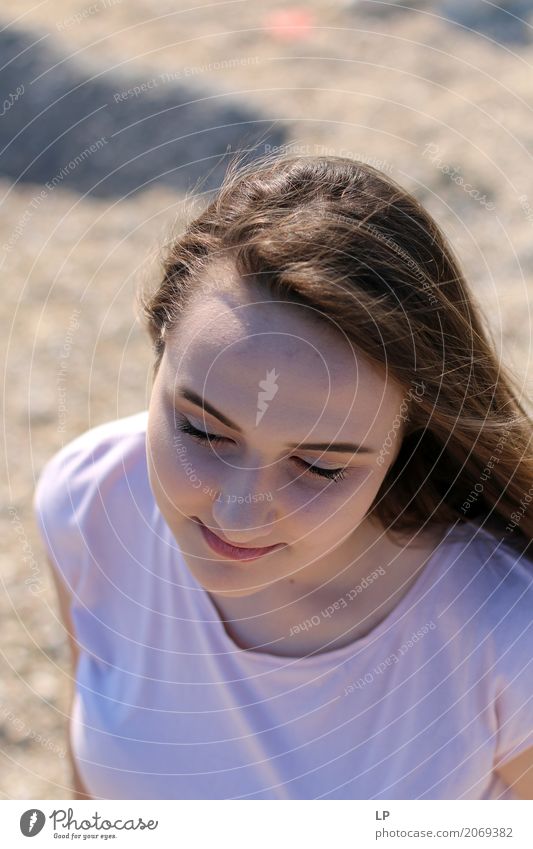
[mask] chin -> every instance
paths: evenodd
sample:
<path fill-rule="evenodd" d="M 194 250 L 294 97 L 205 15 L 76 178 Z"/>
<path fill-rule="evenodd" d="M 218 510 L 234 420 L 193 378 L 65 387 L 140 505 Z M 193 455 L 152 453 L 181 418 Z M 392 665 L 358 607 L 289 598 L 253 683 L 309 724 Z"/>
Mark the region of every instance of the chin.
<path fill-rule="evenodd" d="M 206 591 L 225 595 L 231 597 L 244 597 L 251 596 L 267 588 L 272 582 L 262 583 L 257 569 L 253 570 L 253 563 L 240 562 L 225 560 L 211 560 L 207 559 L 193 558 L 184 554 L 184 558 L 189 570 L 196 580 Z"/>

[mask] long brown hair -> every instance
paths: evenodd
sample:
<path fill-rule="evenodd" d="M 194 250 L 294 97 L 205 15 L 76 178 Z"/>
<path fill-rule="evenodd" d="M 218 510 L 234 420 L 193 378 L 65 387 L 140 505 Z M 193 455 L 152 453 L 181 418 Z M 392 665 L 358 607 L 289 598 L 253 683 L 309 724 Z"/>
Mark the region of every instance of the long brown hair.
<path fill-rule="evenodd" d="M 370 511 L 387 529 L 399 533 L 413 531 L 429 522 L 475 521 L 526 553 L 533 537 L 533 478 L 532 419 L 520 399 L 518 377 L 500 361 L 490 329 L 466 282 L 459 263 L 440 228 L 419 201 L 388 176 L 364 162 L 335 156 L 264 155 L 243 166 L 238 153 L 229 164 L 222 186 L 200 214 L 162 250 L 162 278 L 153 292 L 140 288 L 137 304 L 154 346 L 154 377 L 163 354 L 166 334 L 178 323 L 191 297 L 203 290 L 202 273 L 213 260 L 229 256 L 238 275 L 254 280 L 277 298 L 312 306 L 311 314 L 338 325 L 359 352 L 406 388 L 405 431 L 398 456 L 389 469 Z"/>

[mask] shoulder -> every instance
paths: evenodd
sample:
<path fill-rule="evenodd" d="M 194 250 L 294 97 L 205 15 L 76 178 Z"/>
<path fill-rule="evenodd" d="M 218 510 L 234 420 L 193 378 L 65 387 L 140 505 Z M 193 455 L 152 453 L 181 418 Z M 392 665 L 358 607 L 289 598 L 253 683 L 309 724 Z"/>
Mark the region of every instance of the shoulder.
<path fill-rule="evenodd" d="M 487 571 L 487 598 L 489 602 L 485 616 L 486 626 L 491 644 L 495 668 L 498 674 L 497 681 L 499 691 L 510 685 L 523 687 L 522 696 L 533 697 L 533 654 L 531 650 L 533 642 L 533 561 L 509 545 L 501 544 L 491 549 L 492 542 L 487 542 L 488 558 L 484 566 Z"/>
<path fill-rule="evenodd" d="M 99 533 L 94 514 L 105 509 L 122 488 L 127 490 L 132 479 L 143 480 L 146 476 L 146 455 L 145 442 L 148 410 L 134 415 L 107 422 L 89 429 L 62 447 L 46 462 L 38 478 L 33 497 L 33 511 L 44 542 L 52 561 L 65 573 L 69 584 L 74 578 L 74 572 L 79 572 L 84 534 Z"/>
<path fill-rule="evenodd" d="M 484 623 L 485 628 L 492 634 L 500 626 L 508 638 L 533 622 L 533 563 L 531 551 L 525 553 L 500 536 L 468 522 L 460 537 L 460 546 L 456 554 L 456 567 L 461 575 L 461 583 L 470 608 L 474 607 L 472 613 L 476 615 L 478 623 Z"/>
<path fill-rule="evenodd" d="M 461 656 L 477 658 L 477 670 L 472 669 L 471 684 L 487 688 L 490 694 L 497 728 L 495 762 L 504 763 L 533 744 L 533 562 L 530 551 L 525 553 L 495 533 L 475 527 L 464 531 L 463 543 L 455 553 L 453 591 L 446 613 L 450 620 L 450 627 L 461 636 Z"/>
<path fill-rule="evenodd" d="M 513 616 L 514 624 L 519 627 L 523 618 L 533 623 L 533 555 L 530 549 L 527 553 L 496 535 L 487 531 L 478 531 L 471 542 L 485 591 L 490 594 L 490 608 L 492 616 L 514 612 Z"/>
<path fill-rule="evenodd" d="M 519 668 L 523 661 L 529 658 L 531 644 L 533 640 L 533 562 L 528 551 L 526 556 L 502 537 L 469 522 L 456 529 L 445 560 L 444 577 L 435 587 L 441 609 L 442 622 L 452 634 L 459 633 L 464 644 L 472 642 L 472 649 L 483 655 L 486 664 L 490 665 L 492 679 L 497 681 L 501 675 L 506 677 L 513 667 Z"/>
<path fill-rule="evenodd" d="M 533 580 L 533 550 L 524 551 L 518 544 L 512 544 L 501 535 L 493 530 L 488 530 L 470 521 L 457 526 L 450 537 L 450 542 L 453 547 L 454 561 L 458 566 L 461 574 L 487 590 L 499 588 L 499 592 L 494 594 L 494 603 L 505 604 L 508 599 L 530 586 Z"/>
<path fill-rule="evenodd" d="M 487 542 L 489 556 L 486 565 L 490 593 L 489 606 L 484 618 L 489 653 L 487 657 L 488 669 L 493 681 L 494 704 L 498 728 L 495 763 L 499 765 L 506 763 L 533 746 L 533 563 L 529 556 L 521 555 L 519 550 L 505 544 L 491 550 L 492 542 Z"/>
<path fill-rule="evenodd" d="M 107 488 L 119 483 L 128 468 L 145 455 L 145 439 L 148 410 L 134 415 L 100 424 L 86 431 L 59 449 L 47 462 L 40 473 L 34 493 L 33 505 L 37 514 L 55 515 L 58 519 L 65 518 L 77 507 L 81 507 L 80 499 L 89 497 L 103 486 Z"/>

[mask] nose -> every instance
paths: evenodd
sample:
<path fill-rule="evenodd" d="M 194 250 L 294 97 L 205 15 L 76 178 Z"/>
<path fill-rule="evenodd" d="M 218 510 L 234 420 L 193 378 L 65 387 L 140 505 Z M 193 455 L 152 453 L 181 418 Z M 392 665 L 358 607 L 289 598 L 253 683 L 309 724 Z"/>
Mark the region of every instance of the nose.
<path fill-rule="evenodd" d="M 259 547 L 284 542 L 276 533 L 276 523 L 278 515 L 274 494 L 271 490 L 260 489 L 259 475 L 245 472 L 242 468 L 237 475 L 231 476 L 232 483 L 239 483 L 239 486 L 228 485 L 220 489 L 212 504 L 212 521 L 209 525 L 210 529 L 228 541 L 242 546 Z M 264 483 L 266 476 L 261 476 Z"/>

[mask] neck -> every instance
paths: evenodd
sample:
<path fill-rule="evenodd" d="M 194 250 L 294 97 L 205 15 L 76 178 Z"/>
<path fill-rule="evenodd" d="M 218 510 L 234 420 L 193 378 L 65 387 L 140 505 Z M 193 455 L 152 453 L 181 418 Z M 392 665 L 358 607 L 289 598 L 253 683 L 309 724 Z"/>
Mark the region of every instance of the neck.
<path fill-rule="evenodd" d="M 239 647 L 289 657 L 301 657 L 313 652 L 330 651 L 348 644 L 366 635 L 386 617 L 417 578 L 443 535 L 442 529 L 411 534 L 403 545 L 394 542 L 378 528 L 368 522 L 357 529 L 357 539 L 352 535 L 340 545 L 324 563 L 316 563 L 249 596 L 232 597 L 217 593 L 209 593 L 229 636 Z"/>

